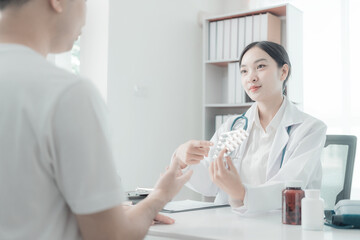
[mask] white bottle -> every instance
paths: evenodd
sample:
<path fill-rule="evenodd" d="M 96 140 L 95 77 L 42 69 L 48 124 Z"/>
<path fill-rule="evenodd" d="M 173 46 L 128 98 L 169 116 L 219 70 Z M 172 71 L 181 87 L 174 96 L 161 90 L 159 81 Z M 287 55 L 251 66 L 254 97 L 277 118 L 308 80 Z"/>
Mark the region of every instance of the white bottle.
<path fill-rule="evenodd" d="M 301 221 L 302 229 L 307 230 L 321 230 L 323 229 L 324 221 L 324 203 L 323 199 L 320 198 L 320 190 L 316 189 L 309 189 L 305 190 L 305 198 L 302 199 L 301 204 Z"/>

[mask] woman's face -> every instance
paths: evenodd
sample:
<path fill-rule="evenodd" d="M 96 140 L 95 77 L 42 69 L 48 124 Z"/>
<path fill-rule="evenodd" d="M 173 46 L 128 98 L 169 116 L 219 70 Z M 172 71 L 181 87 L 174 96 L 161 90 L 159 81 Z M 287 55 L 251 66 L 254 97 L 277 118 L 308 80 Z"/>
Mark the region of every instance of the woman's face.
<path fill-rule="evenodd" d="M 285 65 L 280 69 L 277 64 L 273 58 L 264 51 L 257 47 L 253 47 L 244 54 L 240 67 L 241 78 L 244 89 L 251 99 L 255 101 L 268 101 L 274 99 L 278 97 L 282 97 L 282 88 L 283 82 L 287 75 L 287 65 Z M 286 75 L 284 69 L 285 67 Z"/>

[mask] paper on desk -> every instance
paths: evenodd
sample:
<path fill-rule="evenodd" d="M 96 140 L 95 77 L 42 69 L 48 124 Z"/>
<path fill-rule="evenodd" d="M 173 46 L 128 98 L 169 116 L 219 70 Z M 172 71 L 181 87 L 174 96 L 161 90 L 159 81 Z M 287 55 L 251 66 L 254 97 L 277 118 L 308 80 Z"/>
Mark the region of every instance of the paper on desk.
<path fill-rule="evenodd" d="M 165 206 L 162 211 L 162 212 L 173 213 L 178 212 L 191 211 L 205 209 L 211 208 L 226 207 L 230 205 L 226 204 L 215 204 L 211 202 L 205 202 L 190 200 L 183 200 L 179 201 L 172 201 L 165 205 Z"/>

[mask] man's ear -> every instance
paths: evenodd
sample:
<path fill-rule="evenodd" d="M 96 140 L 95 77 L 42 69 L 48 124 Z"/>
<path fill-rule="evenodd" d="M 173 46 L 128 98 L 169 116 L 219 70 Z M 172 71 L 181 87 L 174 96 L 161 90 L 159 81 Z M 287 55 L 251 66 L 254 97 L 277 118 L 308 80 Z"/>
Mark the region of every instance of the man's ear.
<path fill-rule="evenodd" d="M 288 64 L 284 64 L 281 69 L 281 81 L 284 81 L 287 77 L 289 73 L 289 68 Z"/>
<path fill-rule="evenodd" d="M 60 13 L 63 11 L 63 0 L 49 0 L 50 7 L 55 11 L 55 12 Z"/>

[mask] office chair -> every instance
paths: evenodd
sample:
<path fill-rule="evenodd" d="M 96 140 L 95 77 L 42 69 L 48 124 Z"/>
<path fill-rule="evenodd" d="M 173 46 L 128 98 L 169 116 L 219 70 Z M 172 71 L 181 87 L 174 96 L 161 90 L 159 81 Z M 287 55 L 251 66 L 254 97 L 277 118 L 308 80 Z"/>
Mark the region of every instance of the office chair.
<path fill-rule="evenodd" d="M 326 135 L 326 142 L 321 156 L 322 170 L 322 179 L 321 196 L 324 200 L 324 208 L 329 210 L 334 208 L 335 204 L 342 199 L 350 199 L 351 187 L 355 157 L 357 137 L 350 135 Z"/>

